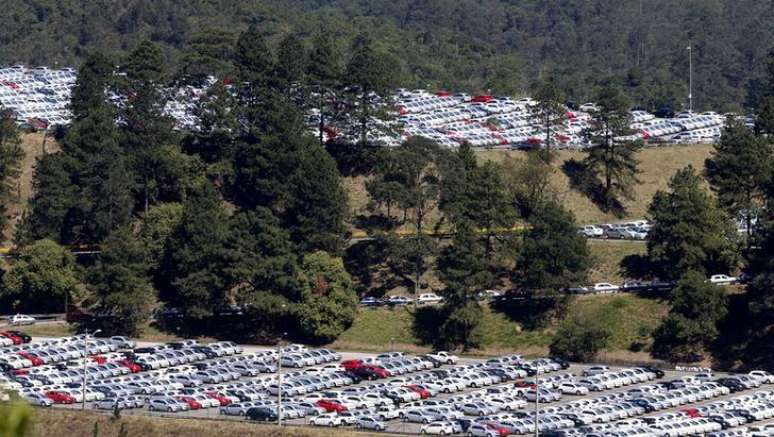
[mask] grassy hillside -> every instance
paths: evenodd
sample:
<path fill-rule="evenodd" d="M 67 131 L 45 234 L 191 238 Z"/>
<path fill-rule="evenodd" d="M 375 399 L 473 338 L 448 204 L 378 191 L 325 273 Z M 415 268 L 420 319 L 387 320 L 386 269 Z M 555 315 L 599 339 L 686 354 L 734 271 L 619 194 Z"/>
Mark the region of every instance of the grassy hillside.
<path fill-rule="evenodd" d="M 568 317 L 594 318 L 603 321 L 614 333 L 610 347 L 606 352 L 619 358 L 626 358 L 626 352 L 635 342 L 646 343 L 651 332 L 657 327 L 667 311 L 667 305 L 663 301 L 622 294 L 616 295 L 580 296 L 570 306 Z M 418 352 L 429 349 L 428 345 L 423 345 L 412 330 L 413 313 L 411 308 L 379 309 L 364 309 L 359 312 L 352 327 L 343 334 L 332 346 L 340 348 L 376 351 L 393 348 Z M 556 325 L 534 331 L 524 331 L 521 326 L 506 315 L 485 307 L 483 323 L 484 338 L 481 349 L 473 353 L 494 354 L 504 350 L 511 350 L 526 354 L 545 354 L 555 334 Z"/>
<path fill-rule="evenodd" d="M 633 255 L 643 255 L 648 251 L 645 242 L 639 241 L 595 240 L 589 240 L 589 247 L 594 261 L 594 265 L 589 273 L 589 283 L 606 282 L 620 283 L 625 279 L 622 275 L 620 269 L 621 261 L 628 256 Z"/>
<path fill-rule="evenodd" d="M 643 149 L 638 155 L 641 173 L 637 176 L 641 183 L 635 187 L 635 200 L 626 203 L 627 211 L 626 218 L 637 219 L 645 217 L 647 208 L 655 192 L 666 187 L 669 180 L 676 171 L 688 165 L 692 165 L 698 169 L 703 169 L 705 159 L 709 157 L 713 149 L 712 145 L 671 145 L 667 147 L 651 147 Z M 585 153 L 574 151 L 560 151 L 553 165 L 555 171 L 553 182 L 564 205 L 572 211 L 580 224 L 614 221 L 621 220 L 611 215 L 603 213 L 581 193 L 570 187 L 568 178 L 562 171 L 563 164 L 572 159 L 581 160 L 585 157 Z M 365 179 L 361 177 L 345 179 L 344 185 L 349 195 L 353 216 L 360 214 L 367 214 L 368 195 L 365 189 Z M 516 159 L 525 159 L 526 153 L 519 151 L 484 151 L 476 153 L 479 159 L 500 162 L 507 156 Z M 430 215 L 431 222 L 435 215 Z"/>
<path fill-rule="evenodd" d="M 21 218 L 24 206 L 31 195 L 32 191 L 32 185 L 36 161 L 44 152 L 49 153 L 58 150 L 58 145 L 50 136 L 45 138 L 45 146 L 44 143 L 44 137 L 42 133 L 22 134 L 22 147 L 25 153 L 24 159 L 22 163 L 22 172 L 20 176 L 14 183 L 16 189 L 16 195 L 9 207 L 8 212 L 10 219 L 10 223 L 4 234 L 0 243 L 4 243 L 11 240 L 14 226 Z"/>

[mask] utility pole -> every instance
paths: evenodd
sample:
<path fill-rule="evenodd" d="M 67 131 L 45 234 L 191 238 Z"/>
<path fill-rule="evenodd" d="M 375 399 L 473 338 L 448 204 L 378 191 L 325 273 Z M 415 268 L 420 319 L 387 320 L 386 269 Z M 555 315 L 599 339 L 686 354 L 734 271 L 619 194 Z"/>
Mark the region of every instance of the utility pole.
<path fill-rule="evenodd" d="M 87 367 L 88 355 L 88 337 L 84 339 L 83 355 L 82 380 L 82 400 L 81 409 L 85 411 L 86 399 L 87 373 L 86 371 Z M 90 335 L 94 336 L 97 334 L 102 332 L 99 328 Z"/>
<path fill-rule="evenodd" d="M 687 49 L 689 53 L 689 92 L 688 96 L 689 100 L 689 111 L 693 112 L 692 111 L 693 108 L 692 103 L 692 48 L 690 40 L 689 39 L 689 44 L 687 48 Z"/>

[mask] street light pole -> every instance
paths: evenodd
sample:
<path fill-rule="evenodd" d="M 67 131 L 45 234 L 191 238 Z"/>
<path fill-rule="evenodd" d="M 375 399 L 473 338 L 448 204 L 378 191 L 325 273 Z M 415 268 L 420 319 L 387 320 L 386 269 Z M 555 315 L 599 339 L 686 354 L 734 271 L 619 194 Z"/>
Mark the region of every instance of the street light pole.
<path fill-rule="evenodd" d="M 83 369 L 82 382 L 82 406 L 81 404 L 82 410 L 85 410 L 86 400 L 87 373 L 86 371 L 88 358 L 88 352 L 87 348 L 88 346 L 88 338 L 84 339 L 83 358 L 83 364 L 82 371 Z M 103 332 L 99 329 L 98 329 L 92 333 L 91 336 L 95 336 L 97 334 Z"/>
<path fill-rule="evenodd" d="M 539 369 L 537 367 L 535 370 L 535 394 L 536 392 L 535 401 L 535 412 L 534 427 L 535 437 L 539 437 L 539 428 L 538 424 L 539 420 L 539 381 L 538 377 L 539 373 Z"/>
<path fill-rule="evenodd" d="M 278 345 L 278 355 L 277 378 L 278 383 L 277 400 L 277 425 L 280 426 L 282 425 L 282 412 L 281 408 L 282 398 L 282 376 L 281 372 L 282 348 L 282 344 L 281 339 Z"/>
<path fill-rule="evenodd" d="M 688 94 L 689 100 L 689 111 L 693 112 L 692 111 L 693 108 L 692 103 L 692 46 L 690 40 L 687 49 L 689 53 L 689 96 Z"/>

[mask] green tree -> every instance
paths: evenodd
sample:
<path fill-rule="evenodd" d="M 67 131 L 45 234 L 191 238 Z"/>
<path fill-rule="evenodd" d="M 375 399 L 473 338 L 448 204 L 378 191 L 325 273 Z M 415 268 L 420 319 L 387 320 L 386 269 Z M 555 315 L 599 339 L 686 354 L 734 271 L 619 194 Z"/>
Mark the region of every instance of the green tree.
<path fill-rule="evenodd" d="M 73 90 L 70 104 L 70 108 L 75 119 L 85 118 L 93 110 L 104 106 L 106 97 L 106 92 L 112 84 L 112 78 L 114 67 L 105 55 L 100 52 L 94 52 L 89 54 L 79 69 L 76 84 Z"/>
<path fill-rule="evenodd" d="M 289 230 L 292 238 L 304 251 L 323 250 L 333 253 L 340 252 L 346 230 L 345 221 L 347 214 L 347 196 L 341 184 L 341 178 L 335 163 L 332 158 L 324 148 L 312 141 L 307 141 L 300 153 L 300 161 L 287 181 L 288 197 L 286 208 L 283 214 L 283 226 Z"/>
<path fill-rule="evenodd" d="M 533 97 L 538 103 L 531 107 L 532 116 L 537 120 L 544 136 L 543 147 L 543 151 L 540 155 L 546 162 L 550 162 L 552 157 L 551 147 L 552 141 L 552 130 L 563 123 L 565 115 L 565 109 L 563 103 L 563 98 L 556 84 L 551 81 L 541 81 L 534 86 L 533 93 Z"/>
<path fill-rule="evenodd" d="M 326 252 L 318 251 L 304 256 L 300 269 L 301 297 L 295 311 L 300 330 L 303 336 L 317 342 L 329 342 L 335 339 L 353 323 L 357 311 L 358 301 L 350 275 L 346 270 L 341 259 L 333 257 Z"/>
<path fill-rule="evenodd" d="M 211 315 L 214 309 L 222 305 L 228 287 L 228 283 L 224 273 L 224 245 L 229 232 L 226 212 L 215 188 L 207 180 L 198 180 L 183 203 L 182 216 L 178 225 L 169 237 L 163 261 L 156 275 L 156 280 L 159 285 L 161 299 L 173 306 L 180 308 L 184 314 L 194 318 L 201 318 Z"/>
<path fill-rule="evenodd" d="M 185 166 L 188 162 L 179 152 L 176 147 L 177 140 L 173 130 L 175 120 L 163 114 L 164 100 L 161 91 L 166 79 L 166 72 L 163 54 L 159 46 L 146 40 L 139 43 L 135 49 L 127 56 L 122 67 L 125 77 L 119 88 L 130 97 L 120 114 L 123 120 L 121 144 L 129 159 L 136 181 L 135 197 L 139 206 L 143 211 L 147 211 L 151 205 L 159 201 L 179 200 L 182 195 L 182 189 L 178 184 L 169 182 L 182 180 L 193 170 Z"/>
<path fill-rule="evenodd" d="M 187 46 L 187 53 L 183 60 L 178 75 L 182 82 L 199 86 L 205 83 L 209 75 L 222 80 L 232 78 L 236 71 L 232 60 L 234 56 L 234 48 L 237 36 L 231 29 L 215 28 L 206 28 L 190 36 Z"/>
<path fill-rule="evenodd" d="M 744 217 L 747 228 L 748 249 L 752 243 L 753 221 L 758 216 L 765 200 L 764 190 L 771 173 L 772 148 L 761 139 L 756 138 L 748 128 L 738 120 L 728 119 L 719 143 L 715 145 L 715 151 L 712 157 L 705 161 L 705 173 L 712 188 L 717 194 L 720 205 L 733 217 Z"/>
<path fill-rule="evenodd" d="M 592 112 L 592 120 L 596 128 L 591 134 L 592 147 L 588 148 L 588 156 L 584 159 L 585 168 L 597 180 L 601 179 L 600 194 L 602 211 L 607 212 L 617 209 L 621 199 L 634 200 L 633 186 L 639 182 L 636 177 L 639 161 L 634 157 L 640 148 L 641 144 L 622 138 L 630 134 L 630 124 L 629 103 L 617 88 L 606 86 L 600 93 L 597 100 L 598 109 Z"/>
<path fill-rule="evenodd" d="M 693 270 L 709 274 L 729 272 L 735 267 L 737 259 L 736 246 L 736 229 L 711 197 L 702 187 L 702 180 L 693 167 L 689 166 L 677 172 L 671 179 L 668 191 L 659 190 L 654 196 L 647 212 L 653 222 L 648 241 L 648 257 L 655 277 L 666 280 L 677 280 L 689 271 Z"/>
<path fill-rule="evenodd" d="M 613 333 L 611 332 L 609 327 L 596 320 L 590 319 L 583 317 L 574 316 L 566 319 L 562 322 L 551 343 L 549 349 L 551 354 L 568 360 L 580 362 L 588 362 L 592 361 L 600 350 L 608 346 Z"/>
<path fill-rule="evenodd" d="M 102 244 L 102 250 L 95 265 L 89 269 L 87 276 L 88 284 L 93 292 L 95 303 L 95 318 L 89 323 L 100 328 L 107 335 L 116 335 L 137 336 L 142 332 L 143 326 L 150 319 L 152 307 L 155 301 L 155 293 L 148 276 L 147 249 L 141 240 L 136 237 L 128 227 L 122 227 L 112 232 Z"/>
<path fill-rule="evenodd" d="M 383 118 L 385 114 L 378 107 L 377 99 L 383 102 L 389 101 L 390 95 L 396 77 L 395 66 L 399 64 L 389 55 L 376 49 L 371 39 L 362 34 L 353 40 L 352 55 L 346 68 L 346 76 L 349 82 L 354 86 L 352 90 L 352 98 L 355 109 L 354 116 L 359 125 L 358 135 L 360 143 L 367 144 L 373 117 Z"/>
<path fill-rule="evenodd" d="M 18 254 L 3 277 L 4 286 L 3 301 L 18 311 L 37 313 L 62 312 L 65 308 L 66 302 L 77 303 L 83 300 L 87 296 L 85 288 L 80 281 L 76 272 L 75 259 L 69 251 L 50 240 L 40 240 L 19 249 Z"/>
<path fill-rule="evenodd" d="M 518 160 L 507 158 L 503 163 L 505 178 L 506 193 L 510 202 L 516 209 L 521 217 L 527 220 L 547 203 L 559 201 L 557 190 L 552 183 L 552 176 L 555 171 L 552 166 L 543 159 L 539 153 L 529 152 L 526 159 Z"/>
<path fill-rule="evenodd" d="M 746 288 L 746 295 L 749 332 L 748 344 L 744 345 L 747 351 L 749 361 L 755 365 L 770 366 L 774 363 L 774 351 L 768 347 L 774 339 L 774 335 L 770 328 L 774 323 L 774 222 L 767 216 L 763 216 L 756 237 L 759 242 L 752 248 L 749 265 L 747 271 L 751 278 Z M 771 208 L 772 197 L 769 192 L 767 210 Z"/>
<path fill-rule="evenodd" d="M 266 207 L 259 207 L 255 209 L 238 213 L 230 219 L 228 235 L 225 242 L 225 261 L 224 276 L 230 292 L 226 300 L 236 304 L 243 308 L 244 316 L 241 325 L 234 328 L 240 336 L 250 339 L 271 339 L 295 325 L 294 303 L 301 300 L 301 286 L 299 282 L 299 268 L 294 247 L 286 230 L 281 227 L 279 219 Z"/>
<path fill-rule="evenodd" d="M 180 223 L 183 212 L 183 205 L 180 203 L 164 203 L 151 207 L 148 212 L 141 217 L 138 236 L 147 250 L 147 260 L 150 270 L 158 268 L 162 262 L 167 242 L 170 236 Z"/>
<path fill-rule="evenodd" d="M 459 306 L 451 307 L 447 307 L 448 314 L 445 315 L 443 322 L 439 328 L 439 346 L 444 349 L 451 349 L 461 345 L 463 351 L 467 351 L 480 345 L 483 340 L 484 332 L 481 323 L 483 316 L 483 310 L 477 301 L 469 301 Z"/>
<path fill-rule="evenodd" d="M 765 98 L 758 111 L 755 122 L 755 131 L 757 135 L 767 135 L 769 138 L 774 137 L 774 91 L 772 96 Z"/>
<path fill-rule="evenodd" d="M 670 312 L 659 328 L 654 333 L 654 344 L 652 350 L 655 357 L 667 358 L 673 361 L 698 361 L 704 352 L 717 337 L 719 333 L 717 324 L 727 313 L 727 297 L 724 290 L 706 281 L 705 275 L 701 272 L 689 271 L 681 278 L 676 287 L 672 290 L 670 298 L 671 303 Z"/>
<path fill-rule="evenodd" d="M 529 228 L 524 232 L 516 264 L 514 279 L 521 288 L 528 290 L 558 291 L 564 288 L 582 283 L 586 278 L 587 271 L 591 266 L 591 259 L 586 240 L 577 233 L 577 225 L 573 214 L 558 204 L 552 202 L 546 204 L 533 215 L 528 222 Z"/>
<path fill-rule="evenodd" d="M 528 229 L 523 235 L 516 259 L 516 267 L 512 274 L 513 282 L 526 299 L 523 303 L 519 302 L 518 312 L 523 315 L 523 322 L 532 325 L 538 325 L 553 317 L 560 315 L 564 312 L 569 301 L 565 288 L 576 285 L 583 282 L 591 265 L 591 259 L 586 240 L 577 233 L 577 227 L 573 214 L 555 203 L 548 203 L 531 216 Z"/>
<path fill-rule="evenodd" d="M 455 299 L 462 300 L 492 283 L 494 279 L 492 267 L 486 255 L 486 247 L 469 224 L 464 223 L 456 227 L 451 243 L 441 250 L 437 259 L 437 265 L 439 278 L 447 288 L 447 300 Z M 455 295 L 460 292 L 465 293 L 460 299 Z"/>
<path fill-rule="evenodd" d="M 307 69 L 308 57 L 306 49 L 297 35 L 290 33 L 280 41 L 277 50 L 277 57 L 278 61 L 275 67 L 275 75 L 280 87 L 290 92 L 294 89 L 300 87 L 305 80 L 305 74 Z"/>
<path fill-rule="evenodd" d="M 306 66 L 306 76 L 313 99 L 315 97 L 319 120 L 318 127 L 318 137 L 320 144 L 323 144 L 327 120 L 334 119 L 337 113 L 336 104 L 336 91 L 341 87 L 342 65 L 341 55 L 332 36 L 326 32 L 319 32 L 312 38 L 312 46 Z"/>
<path fill-rule="evenodd" d="M 18 194 L 15 180 L 21 173 L 21 164 L 24 157 L 24 152 L 21 146 L 21 139 L 15 122 L 15 118 L 12 112 L 0 107 L 0 233 L 1 235 L 7 225 L 8 207 L 12 200 L 16 198 Z"/>

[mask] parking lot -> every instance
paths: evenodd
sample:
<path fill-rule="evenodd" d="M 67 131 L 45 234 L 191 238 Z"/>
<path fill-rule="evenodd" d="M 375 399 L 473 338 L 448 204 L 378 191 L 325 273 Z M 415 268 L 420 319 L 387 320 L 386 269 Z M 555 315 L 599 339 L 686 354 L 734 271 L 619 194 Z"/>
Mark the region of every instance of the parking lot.
<path fill-rule="evenodd" d="M 640 367 L 581 366 L 547 358 L 529 359 L 515 355 L 486 359 L 459 358 L 443 353 L 417 357 L 395 352 L 377 356 L 360 353 L 343 353 L 288 344 L 281 349 L 281 373 L 277 367 L 278 348 L 243 347 L 227 342 L 200 344 L 190 340 L 167 344 L 136 344 L 124 338 L 95 338 L 83 336 L 49 339 L 31 339 L 16 331 L 5 331 L 0 348 L 0 362 L 3 369 L 0 384 L 38 407 L 99 409 L 127 414 L 276 422 L 278 396 L 282 397 L 281 415 L 286 424 L 330 427 L 373 428 L 383 432 L 406 434 L 457 434 L 496 436 L 533 434 L 536 404 L 539 409 L 538 430 L 544 435 L 676 436 L 681 435 L 774 435 L 774 377 L 764 372 L 737 375 L 714 374 L 704 369 L 669 371 Z M 278 373 L 282 375 L 281 392 L 277 383 Z"/>

